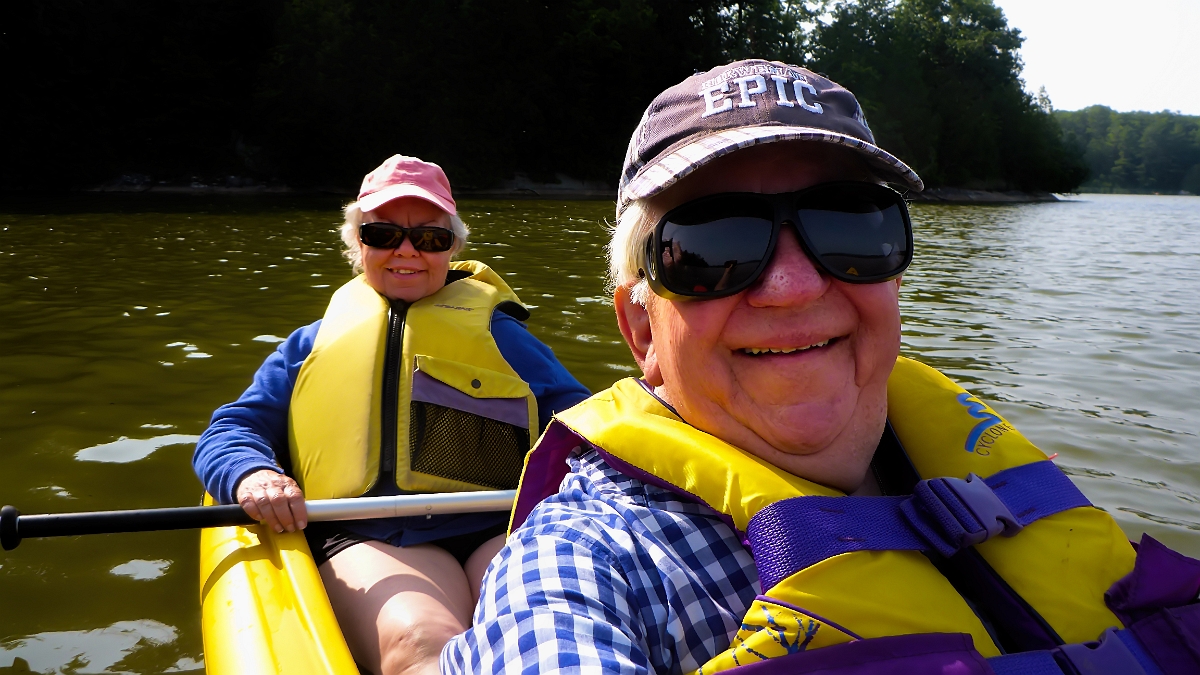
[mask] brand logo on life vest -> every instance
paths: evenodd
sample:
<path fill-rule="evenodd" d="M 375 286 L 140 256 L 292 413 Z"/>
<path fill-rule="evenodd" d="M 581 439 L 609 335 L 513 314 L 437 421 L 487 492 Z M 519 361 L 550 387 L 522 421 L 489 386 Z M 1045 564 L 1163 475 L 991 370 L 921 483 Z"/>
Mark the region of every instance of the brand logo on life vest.
<path fill-rule="evenodd" d="M 755 65 L 733 68 L 703 82 L 697 94 L 705 100 L 705 112 L 700 116 L 707 117 L 731 110 L 735 107 L 744 108 L 757 107 L 760 100 L 764 100 L 769 91 L 774 90 L 774 105 L 788 108 L 799 107 L 815 114 L 823 114 L 822 103 L 806 100 L 816 97 L 817 91 L 804 74 L 786 68 L 764 64 Z M 737 87 L 736 92 L 731 89 L 731 82 Z M 736 104 L 734 97 L 726 94 L 736 94 Z M 768 78 L 774 86 L 768 86 Z"/>
<path fill-rule="evenodd" d="M 444 304 L 436 304 L 433 306 L 441 308 L 457 310 L 462 311 L 474 311 L 474 308 L 455 306 Z"/>
<path fill-rule="evenodd" d="M 983 456 L 990 455 L 991 449 L 998 438 L 1014 428 L 995 414 L 989 411 L 981 401 L 972 395 L 964 392 L 957 396 L 956 400 L 966 408 L 969 415 L 981 421 L 974 426 L 967 436 L 964 446 L 964 450 Z"/>
<path fill-rule="evenodd" d="M 748 611 L 738 632 L 731 643 L 729 651 L 735 665 L 743 665 L 785 656 L 808 650 L 823 624 L 815 619 L 774 605 L 760 604 L 756 602 Z M 696 675 L 711 675 L 703 666 L 696 671 Z M 755 610 L 761 610 L 761 618 Z"/>

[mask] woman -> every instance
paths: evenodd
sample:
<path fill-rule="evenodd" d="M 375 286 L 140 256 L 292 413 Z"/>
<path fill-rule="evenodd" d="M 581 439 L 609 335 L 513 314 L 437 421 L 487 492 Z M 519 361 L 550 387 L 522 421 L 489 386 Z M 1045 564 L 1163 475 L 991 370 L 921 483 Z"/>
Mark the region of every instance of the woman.
<path fill-rule="evenodd" d="M 520 322 L 529 316 L 505 282 L 481 262 L 450 262 L 465 243 L 468 230 L 457 214 L 448 179 L 437 165 L 397 154 L 365 177 L 357 201 L 347 206 L 341 234 L 357 277 L 335 293 L 323 319 L 294 332 L 261 366 L 252 385 L 237 401 L 219 408 L 197 446 L 193 466 L 211 495 L 225 503 L 239 502 L 248 514 L 279 532 L 303 528 L 354 658 L 373 673 L 435 672 L 442 644 L 468 627 L 483 573 L 502 543 L 508 515 L 501 513 L 307 524 L 303 499 L 514 487 L 531 440 L 554 414 L 589 396 L 587 391 Z"/>

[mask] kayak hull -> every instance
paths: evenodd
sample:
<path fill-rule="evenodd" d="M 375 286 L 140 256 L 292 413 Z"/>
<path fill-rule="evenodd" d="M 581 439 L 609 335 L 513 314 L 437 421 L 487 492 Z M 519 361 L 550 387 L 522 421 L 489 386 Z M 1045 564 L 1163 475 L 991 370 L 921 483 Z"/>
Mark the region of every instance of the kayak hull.
<path fill-rule="evenodd" d="M 201 590 L 202 624 L 206 671 L 211 675 L 229 675 L 242 673 L 300 675 L 358 675 L 359 671 L 347 646 L 302 532 L 276 534 L 263 526 L 224 527 L 201 530 Z"/>

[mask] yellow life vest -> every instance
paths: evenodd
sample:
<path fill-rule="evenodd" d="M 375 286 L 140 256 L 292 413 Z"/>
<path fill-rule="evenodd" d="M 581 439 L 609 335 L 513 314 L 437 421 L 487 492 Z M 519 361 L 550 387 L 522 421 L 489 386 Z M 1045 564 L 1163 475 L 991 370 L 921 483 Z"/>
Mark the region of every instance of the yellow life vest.
<path fill-rule="evenodd" d="M 728 650 L 711 659 L 698 672 L 711 673 L 766 659 L 862 639 L 930 633 L 969 633 L 978 652 L 987 658 L 1002 653 L 996 640 L 970 604 L 928 556 L 914 550 L 854 550 L 829 557 L 781 578 L 752 604 Z M 839 491 L 801 479 L 687 424 L 634 379 L 626 379 L 559 415 L 548 430 L 527 460 L 513 521 L 520 524 L 537 500 L 556 489 L 557 479 L 544 469 L 562 461 L 569 445 L 591 444 L 616 470 L 663 484 L 703 502 L 727 518 L 739 533 L 745 533 L 757 513 L 790 498 L 818 496 L 852 500 Z M 1091 505 L 1058 512 L 1026 525 L 1016 536 L 991 538 L 973 547 L 980 557 L 1063 643 L 1094 641 L 1105 629 L 1123 625 L 1104 603 L 1104 592 L 1133 569 L 1135 552 L 1112 517 Z M 994 411 L 935 370 L 911 360 L 900 357 L 888 383 L 888 421 L 919 478 L 990 476 L 1007 469 L 1046 461 L 1046 456 Z"/>
<path fill-rule="evenodd" d="M 529 315 L 508 285 L 485 264 L 471 261 L 452 262 L 447 284 L 437 292 L 410 304 L 384 298 L 359 276 L 335 291 L 315 339 L 314 348 L 301 367 L 289 407 L 290 468 L 308 499 L 320 499 L 403 492 L 444 492 L 515 488 L 538 418 L 536 400 L 529 387 L 503 358 L 489 330 L 493 312 L 498 308 L 523 319 Z"/>

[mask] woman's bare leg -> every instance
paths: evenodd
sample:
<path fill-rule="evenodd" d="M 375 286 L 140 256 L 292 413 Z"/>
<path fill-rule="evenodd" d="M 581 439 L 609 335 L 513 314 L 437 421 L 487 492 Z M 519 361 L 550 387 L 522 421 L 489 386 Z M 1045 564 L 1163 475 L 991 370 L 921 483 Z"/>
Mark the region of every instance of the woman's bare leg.
<path fill-rule="evenodd" d="M 319 568 L 326 589 L 353 656 L 360 665 L 379 675 L 436 675 L 441 650 L 445 643 L 470 625 L 473 604 L 464 570 L 451 555 L 441 548 L 429 544 L 400 548 L 376 541 L 357 544 L 338 553 Z"/>
<path fill-rule="evenodd" d="M 469 557 L 463 566 L 471 596 L 471 602 L 472 614 L 478 601 L 483 577 L 491 561 L 504 546 L 506 539 L 505 535 L 498 535 L 480 545 Z M 466 625 L 470 625 L 469 618 Z"/>

